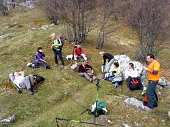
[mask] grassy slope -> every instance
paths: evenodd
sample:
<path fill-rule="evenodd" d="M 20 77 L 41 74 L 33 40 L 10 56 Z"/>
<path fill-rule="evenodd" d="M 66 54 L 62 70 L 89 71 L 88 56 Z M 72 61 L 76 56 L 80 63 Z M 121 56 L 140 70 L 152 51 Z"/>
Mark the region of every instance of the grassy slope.
<path fill-rule="evenodd" d="M 10 33 L 17 32 L 7 39 L 0 40 L 0 72 L 1 70 L 0 78 L 1 80 L 7 78 L 9 73 L 15 71 L 19 71 L 29 62 L 36 51 L 37 46 L 43 46 L 46 55 L 46 59 L 53 68 L 50 70 L 46 70 L 42 68 L 35 69 L 31 69 L 27 67 L 24 68 L 25 74 L 36 73 L 45 77 L 45 82 L 37 87 L 38 91 L 36 94 L 30 97 L 24 89 L 22 94 L 18 94 L 15 89 L 0 87 L 0 120 L 14 114 L 16 115 L 16 120 L 11 123 L 10 127 L 53 127 L 57 126 L 55 120 L 56 117 L 79 120 L 89 122 L 93 122 L 93 116 L 87 113 L 81 114 L 87 108 L 91 109 L 91 105 L 94 103 L 96 96 L 96 88 L 95 83 L 90 83 L 83 78 L 80 78 L 77 74 L 77 72 L 70 69 L 70 65 L 71 61 L 65 61 L 65 66 L 64 71 L 54 67 L 53 57 L 53 53 L 50 48 L 51 43 L 50 34 L 53 32 L 59 33 L 59 26 L 54 27 L 46 30 L 40 30 L 41 26 L 49 22 L 43 16 L 38 9 L 27 11 L 27 9 L 21 9 L 17 8 L 18 13 L 11 12 L 7 17 L 0 16 L 1 21 L 0 29 L 5 33 Z M 151 112 L 145 111 L 123 103 L 124 97 L 119 97 L 105 94 L 111 93 L 112 94 L 119 94 L 131 96 L 134 96 L 140 99 L 141 97 L 141 91 L 136 91 L 127 93 L 125 83 L 121 87 L 114 89 L 108 81 L 100 80 L 101 88 L 99 91 L 99 98 L 107 103 L 108 113 L 107 115 L 98 117 L 96 123 L 103 124 L 107 127 L 115 126 L 120 127 L 124 123 L 134 126 L 134 121 L 145 127 L 149 126 L 158 127 L 167 127 L 170 123 L 167 114 L 170 103 L 169 89 L 164 88 L 162 98 L 159 102 L 159 107 L 155 109 Z M 115 54 L 127 53 L 127 55 L 132 56 L 134 49 L 134 44 L 126 42 L 134 42 L 135 37 L 134 33 L 121 24 L 117 24 L 118 28 L 113 35 L 113 37 L 107 40 L 107 44 L 103 49 Z M 90 41 L 83 46 L 87 53 L 90 64 L 96 69 L 96 74 L 100 75 L 100 66 L 103 61 L 99 58 L 98 54 L 99 50 L 95 50 L 93 46 L 93 42 Z M 161 61 L 163 69 L 162 68 L 163 76 L 169 79 L 169 64 L 165 62 L 169 60 L 168 56 L 169 52 L 165 50 L 160 54 L 158 59 Z M 59 125 L 63 127 L 91 127 L 91 125 L 62 121 L 58 121 Z M 12 24 L 16 21 L 24 27 L 22 27 L 11 29 L 7 31 L 3 30 L 5 23 Z M 63 50 L 64 56 L 71 53 L 72 49 L 70 45 L 66 43 Z M 37 30 L 29 32 L 27 30 L 32 27 L 37 28 Z M 110 119 L 113 123 L 108 123 L 106 119 Z M 115 41 L 119 43 L 116 45 Z"/>

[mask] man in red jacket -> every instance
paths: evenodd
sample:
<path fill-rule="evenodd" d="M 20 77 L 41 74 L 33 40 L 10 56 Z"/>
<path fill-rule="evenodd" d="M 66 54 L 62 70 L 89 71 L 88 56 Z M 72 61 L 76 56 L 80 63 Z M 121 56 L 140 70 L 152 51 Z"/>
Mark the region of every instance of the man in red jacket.
<path fill-rule="evenodd" d="M 74 59 L 76 64 L 77 62 L 77 58 L 79 57 L 83 57 L 84 60 L 87 61 L 87 59 L 85 51 L 81 48 L 80 44 L 79 43 L 75 49 L 74 47 Z"/>

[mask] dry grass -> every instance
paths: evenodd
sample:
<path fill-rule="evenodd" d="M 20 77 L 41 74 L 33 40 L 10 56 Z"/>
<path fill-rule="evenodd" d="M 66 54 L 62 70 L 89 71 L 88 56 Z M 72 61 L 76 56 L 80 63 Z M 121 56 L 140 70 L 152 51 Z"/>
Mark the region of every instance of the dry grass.
<path fill-rule="evenodd" d="M 16 22 L 20 23 L 23 27 L 13 29 L 9 29 L 9 31 L 3 31 L 4 26 L 0 25 L 0 29 L 5 33 L 17 31 L 12 36 L 6 39 L 0 40 L 0 71 L 1 69 L 0 78 L 1 80 L 6 79 L 9 73 L 22 70 L 23 66 L 26 74 L 37 73 L 45 77 L 45 82 L 37 87 L 38 91 L 36 94 L 30 97 L 24 89 L 22 94 L 18 94 L 16 90 L 12 88 L 10 83 L 2 84 L 1 82 L 0 93 L 0 119 L 6 118 L 14 114 L 16 115 L 16 120 L 9 125 L 11 127 L 56 127 L 56 123 L 55 118 L 58 117 L 83 121 L 86 122 L 93 122 L 93 115 L 89 115 L 87 112 L 80 114 L 87 109 L 91 109 L 91 105 L 95 102 L 96 96 L 96 82 L 90 83 L 86 80 L 78 76 L 76 70 L 71 70 L 70 67 L 71 61 L 65 61 L 65 67 L 62 71 L 58 68 L 54 67 L 53 54 L 50 48 L 51 42 L 49 35 L 54 32 L 60 33 L 58 26 L 44 30 L 40 30 L 41 25 L 48 23 L 48 20 L 44 17 L 39 9 L 27 11 L 25 8 L 19 8 L 16 10 L 12 10 L 9 16 L 3 17 L 1 16 L 0 24 L 4 24 L 6 20 L 8 24 L 12 24 Z M 126 92 L 126 86 L 125 81 L 122 86 L 121 86 L 116 89 L 112 87 L 111 83 L 103 80 L 100 83 L 99 96 L 100 100 L 105 101 L 107 105 L 108 112 L 106 116 L 98 116 L 95 123 L 102 124 L 106 127 L 120 127 L 124 124 L 128 124 L 132 127 L 136 127 L 135 122 L 144 127 L 167 127 L 170 123 L 167 113 L 169 110 L 170 102 L 169 89 L 163 87 L 163 93 L 159 102 L 159 107 L 150 112 L 136 108 L 132 106 L 124 104 L 123 100 L 127 97 L 123 96 L 116 96 L 115 94 L 130 96 L 133 96 L 139 99 L 141 98 L 141 91 Z M 107 43 L 104 47 L 104 50 L 116 55 L 124 53 L 132 58 L 136 39 L 135 33 L 125 25 L 117 24 L 117 29 L 112 37 L 108 39 Z M 52 67 L 49 71 L 44 69 L 45 68 L 31 69 L 25 66 L 32 58 L 38 46 L 42 46 L 46 55 L 46 59 Z M 101 75 L 100 68 L 103 61 L 98 55 L 99 51 L 95 49 L 94 42 L 89 37 L 89 41 L 83 45 L 87 53 L 89 59 L 89 63 L 94 67 L 97 75 Z M 162 66 L 162 75 L 169 80 L 169 50 L 164 50 L 159 54 L 158 58 Z M 63 121 L 58 121 L 58 124 L 62 127 L 92 127 L 92 125 Z M 72 49 L 69 43 L 66 43 L 63 49 L 63 56 L 65 56 L 72 53 Z M 34 31 L 28 32 L 29 26 L 38 28 Z M 111 120 L 112 123 L 108 123 L 107 120 Z M 9 88 L 3 87 L 8 86 Z M 111 94 L 113 95 L 106 95 Z"/>

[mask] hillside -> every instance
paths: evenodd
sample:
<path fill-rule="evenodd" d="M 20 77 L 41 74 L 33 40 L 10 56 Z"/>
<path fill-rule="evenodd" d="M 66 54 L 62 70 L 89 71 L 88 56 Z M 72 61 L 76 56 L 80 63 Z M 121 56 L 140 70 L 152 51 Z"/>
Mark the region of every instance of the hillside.
<path fill-rule="evenodd" d="M 97 90 L 96 86 L 96 82 L 90 83 L 86 79 L 79 77 L 76 70 L 71 70 L 70 68 L 71 60 L 65 60 L 65 66 L 63 70 L 58 67 L 54 67 L 53 53 L 50 47 L 51 45 L 51 40 L 50 35 L 54 32 L 60 35 L 60 26 L 58 25 L 42 31 L 41 26 L 46 24 L 49 25 L 50 23 L 38 8 L 30 10 L 26 8 L 18 8 L 14 10 L 11 10 L 8 16 L 0 16 L 0 30 L 3 35 L 10 33 L 11 35 L 4 39 L 0 39 L 0 78 L 1 82 L 0 86 L 0 120 L 16 114 L 16 119 L 7 126 L 12 127 L 57 127 L 55 117 L 76 120 L 93 123 L 94 121 L 94 116 L 87 113 L 85 109 L 91 109 L 91 105 L 95 102 Z M 104 125 L 104 127 L 122 127 L 124 123 L 132 127 L 168 127 L 170 124 L 170 118 L 168 118 L 168 113 L 170 105 L 170 95 L 169 97 L 170 90 L 165 87 L 162 91 L 162 94 L 159 98 L 159 106 L 151 111 L 142 110 L 130 105 L 126 105 L 123 101 L 127 96 L 134 97 L 141 100 L 141 91 L 126 92 L 126 82 L 124 81 L 122 85 L 116 89 L 112 87 L 111 83 L 104 80 L 100 81 L 99 97 L 101 101 L 106 101 L 108 112 L 106 116 L 100 116 L 96 118 L 96 123 Z M 132 59 L 137 40 L 134 32 L 128 26 L 121 22 L 114 25 L 117 28 L 112 38 L 107 39 L 107 42 L 102 50 L 110 52 L 114 55 L 121 54 L 126 54 Z M 15 88 L 11 88 L 13 84 L 4 83 L 3 80 L 8 78 L 8 74 L 15 71 L 20 71 L 23 69 L 26 75 L 36 73 L 45 77 L 45 82 L 35 87 L 39 91 L 32 96 L 28 95 L 25 89 L 22 94 L 18 94 Z M 83 44 L 83 47 L 87 53 L 89 64 L 93 66 L 97 75 L 101 75 L 100 68 L 103 61 L 99 56 L 100 50 L 95 49 L 92 34 L 88 39 L 86 43 Z M 46 55 L 45 60 L 53 67 L 49 70 L 45 70 L 44 68 L 31 69 L 25 65 L 32 60 L 38 46 L 42 46 Z M 161 62 L 162 76 L 170 80 L 170 66 L 168 62 L 170 60 L 169 55 L 169 47 L 161 52 L 157 58 Z M 58 125 L 61 127 L 92 127 L 96 125 L 84 124 L 66 121 L 58 121 Z M 72 51 L 72 45 L 66 42 L 63 49 L 63 57 L 73 52 Z M 11 27 L 7 29 L 3 29 L 7 26 Z M 81 114 L 84 110 L 85 112 Z M 109 119 L 111 123 L 108 122 Z M 8 87 L 4 86 L 8 85 Z M 116 96 L 121 95 L 123 96 Z"/>

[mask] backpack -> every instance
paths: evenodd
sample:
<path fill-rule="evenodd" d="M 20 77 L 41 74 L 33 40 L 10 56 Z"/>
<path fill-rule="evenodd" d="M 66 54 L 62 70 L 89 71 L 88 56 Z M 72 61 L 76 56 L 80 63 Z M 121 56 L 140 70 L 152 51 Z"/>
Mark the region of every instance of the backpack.
<path fill-rule="evenodd" d="M 46 79 L 44 77 L 40 76 L 37 74 L 33 74 L 33 76 L 34 80 L 33 78 L 34 85 L 36 85 L 41 83 Z"/>
<path fill-rule="evenodd" d="M 158 98 L 156 92 L 154 92 L 153 101 L 153 107 L 158 107 Z M 145 92 L 142 99 L 143 105 L 147 106 L 148 98 Z"/>
<path fill-rule="evenodd" d="M 94 104 L 93 106 L 92 104 L 92 108 L 91 113 L 96 117 L 98 117 L 100 115 L 106 115 L 107 112 L 106 107 L 106 103 L 99 100 L 97 100 Z M 97 104 L 96 105 L 96 103 L 97 103 Z"/>
<path fill-rule="evenodd" d="M 135 85 L 139 83 L 137 79 L 133 78 L 131 80 L 131 84 Z"/>
<path fill-rule="evenodd" d="M 64 45 L 64 41 L 62 36 L 59 36 L 59 39 L 62 44 L 63 45 L 58 47 L 62 48 Z"/>

